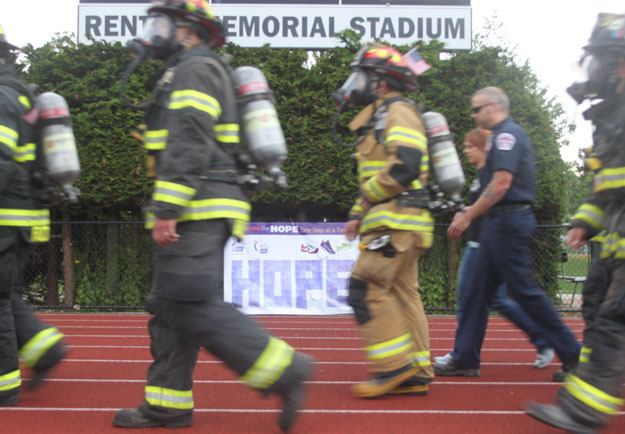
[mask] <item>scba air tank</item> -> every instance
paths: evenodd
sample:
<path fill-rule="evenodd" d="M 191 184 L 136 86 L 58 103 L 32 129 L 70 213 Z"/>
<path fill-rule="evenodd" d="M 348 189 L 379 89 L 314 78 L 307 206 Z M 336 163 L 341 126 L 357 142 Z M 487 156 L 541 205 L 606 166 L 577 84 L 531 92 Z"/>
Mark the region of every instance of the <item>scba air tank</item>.
<path fill-rule="evenodd" d="M 77 191 L 72 185 L 78 178 L 80 171 L 80 165 L 74 137 L 68 105 L 62 96 L 53 92 L 46 92 L 38 96 L 35 105 L 38 112 L 38 124 L 40 129 L 46 170 L 48 175 L 52 181 L 63 188 L 71 202 L 76 199 Z"/>
<path fill-rule="evenodd" d="M 465 181 L 465 179 L 460 160 L 445 117 L 441 113 L 429 111 L 423 114 L 428 139 L 428 143 L 430 158 L 430 164 L 433 169 L 437 184 L 445 196 L 454 200 L 459 200 Z"/>
<path fill-rule="evenodd" d="M 281 164 L 287 157 L 286 142 L 273 101 L 272 94 L 264 74 L 257 68 L 249 66 L 237 67 L 234 72 L 237 85 L 237 94 L 240 107 L 243 127 L 248 150 L 255 161 L 266 170 L 278 185 L 286 185 L 286 177 L 281 168 Z"/>

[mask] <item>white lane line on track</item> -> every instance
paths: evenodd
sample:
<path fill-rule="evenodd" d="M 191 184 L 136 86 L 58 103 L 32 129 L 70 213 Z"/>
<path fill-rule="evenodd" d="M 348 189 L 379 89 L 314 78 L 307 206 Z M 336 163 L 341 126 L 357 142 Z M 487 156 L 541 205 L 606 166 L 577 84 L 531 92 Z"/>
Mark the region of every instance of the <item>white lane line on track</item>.
<path fill-rule="evenodd" d="M 363 352 L 363 348 L 359 347 L 336 348 L 332 347 L 303 347 L 295 346 L 295 349 L 299 351 L 312 351 L 335 352 L 355 352 L 353 351 Z M 485 352 L 531 352 L 535 354 L 536 350 L 532 348 L 526 349 L 507 349 L 509 348 L 495 349 L 484 348 L 480 351 Z M 429 352 L 442 352 L 449 351 L 449 348 L 431 348 Z M 96 346 L 94 348 L 105 348 Z M 122 349 L 125 347 L 121 346 L 120 349 Z M 117 346 L 112 348 L 118 348 Z"/>
<path fill-rule="evenodd" d="M 505 416 L 514 415 L 521 415 L 526 416 L 525 411 L 512 410 L 508 411 L 504 410 L 421 410 L 399 409 L 303 409 L 298 412 L 304 414 L 363 414 L 370 415 L 374 414 L 413 415 L 478 415 L 501 415 Z M 0 412 L 80 412 L 84 413 L 95 412 L 116 412 L 120 408 L 101 408 L 97 407 L 93 408 L 39 407 L 0 407 Z M 276 414 L 282 411 L 279 409 L 268 409 L 254 408 L 250 409 L 232 408 L 195 408 L 194 413 L 232 413 L 243 414 L 247 413 L 258 414 Z M 625 415 L 625 412 L 620 412 L 619 415 Z"/>
<path fill-rule="evenodd" d="M 554 382 L 523 382 L 505 381 L 499 382 L 477 381 L 435 381 L 431 386 L 438 386 L 442 385 L 449 386 L 469 385 L 472 386 L 476 385 L 481 386 L 551 386 L 558 387 L 562 385 Z M 66 383 L 145 383 L 146 379 L 106 379 L 56 378 L 54 379 L 46 379 L 47 382 Z M 318 385 L 347 385 L 354 384 L 354 381 L 323 380 L 325 381 L 306 381 L 305 384 Z M 193 384 L 239 384 L 244 385 L 244 383 L 238 380 L 194 380 Z"/>
<path fill-rule="evenodd" d="M 338 331 L 342 332 L 349 331 L 356 333 L 357 329 L 355 328 L 346 330 L 345 328 L 317 327 L 267 327 L 268 332 L 269 331 Z M 62 330 L 67 329 L 109 329 L 132 330 L 144 330 L 148 327 L 146 326 L 79 326 L 79 325 L 65 326 L 54 324 Z M 486 332 L 497 333 L 521 333 L 520 329 L 516 328 L 495 329 L 489 328 Z M 429 332 L 455 332 L 456 328 L 429 328 Z M 583 331 L 583 328 L 572 328 L 572 331 Z"/>
<path fill-rule="evenodd" d="M 349 337 L 327 336 L 286 336 L 280 335 L 279 337 L 283 339 L 296 339 L 314 341 L 360 341 L 363 339 L 359 337 Z M 485 338 L 484 341 L 517 342 L 528 342 L 528 338 Z M 110 338 L 115 337 L 117 338 L 122 337 L 129 337 L 126 335 L 83 335 L 67 334 L 64 336 L 81 338 L 92 337 Z M 455 338 L 434 338 L 430 337 L 430 341 L 453 341 Z M 148 338 L 148 335 L 140 336 L 141 337 Z M 140 337 L 137 335 L 133 335 L 130 337 Z"/>
<path fill-rule="evenodd" d="M 109 363 L 113 364 L 136 363 L 152 363 L 152 359 L 79 359 L 73 358 L 71 359 L 63 359 L 63 363 Z M 322 365 L 370 365 L 370 362 L 366 361 L 316 361 L 315 364 Z M 525 367 L 533 366 L 533 362 L 482 362 L 480 366 L 527 366 Z M 216 360 L 198 360 L 197 364 L 223 364 L 223 362 Z M 557 364 L 552 363 L 551 366 L 557 366 Z"/>

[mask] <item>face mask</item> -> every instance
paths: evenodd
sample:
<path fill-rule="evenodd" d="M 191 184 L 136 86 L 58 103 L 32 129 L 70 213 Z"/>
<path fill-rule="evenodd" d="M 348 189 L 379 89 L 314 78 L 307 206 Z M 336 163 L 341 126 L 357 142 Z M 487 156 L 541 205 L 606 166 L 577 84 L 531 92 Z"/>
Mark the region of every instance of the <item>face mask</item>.
<path fill-rule="evenodd" d="M 156 14 L 149 17 L 145 25 L 143 34 L 141 38 L 133 40 L 129 46 L 130 50 L 135 52 L 136 55 L 146 54 L 151 57 L 159 59 L 164 59 L 179 49 L 180 45 L 176 40 L 176 27 L 173 20 L 168 15 Z"/>
<path fill-rule="evenodd" d="M 609 78 L 605 72 L 609 69 L 605 61 L 603 61 L 595 55 L 591 54 L 586 54 L 580 62 L 580 76 L 572 85 L 567 88 L 567 92 L 578 104 L 582 103 L 585 99 L 589 99 L 606 98 L 605 94 L 609 87 Z"/>
<path fill-rule="evenodd" d="M 336 100 L 338 108 L 361 106 L 365 106 L 375 101 L 376 96 L 372 90 L 372 82 L 371 75 L 361 70 L 356 69 L 352 73 L 338 90 L 331 95 Z"/>

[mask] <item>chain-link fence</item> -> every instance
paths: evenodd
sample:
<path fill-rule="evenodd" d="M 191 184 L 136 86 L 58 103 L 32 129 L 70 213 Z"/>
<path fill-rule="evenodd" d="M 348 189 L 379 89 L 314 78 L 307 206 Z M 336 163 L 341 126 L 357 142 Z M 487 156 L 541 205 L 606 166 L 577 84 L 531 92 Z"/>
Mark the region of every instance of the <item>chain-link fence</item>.
<path fill-rule="evenodd" d="M 141 222 L 72 222 L 67 224 L 53 223 L 51 241 L 44 245 L 36 245 L 23 273 L 25 297 L 34 305 L 50 308 L 126 310 L 143 308 L 150 283 L 150 239 Z M 573 252 L 563 243 L 566 225 L 543 225 L 538 227 L 534 237 L 534 260 L 538 281 L 562 310 L 579 310 L 581 299 L 581 290 L 590 264 L 590 252 L 588 246 Z M 437 277 L 443 293 L 434 298 L 424 298 L 429 311 L 449 311 L 454 309 L 456 272 L 463 244 L 449 242 L 445 235 L 446 225 L 437 225 L 436 232 L 437 243 L 424 260 L 439 254 L 444 263 L 438 265 Z M 424 279 L 421 286 L 428 286 L 428 280 Z M 422 274 L 426 273 L 431 266 L 423 268 Z"/>

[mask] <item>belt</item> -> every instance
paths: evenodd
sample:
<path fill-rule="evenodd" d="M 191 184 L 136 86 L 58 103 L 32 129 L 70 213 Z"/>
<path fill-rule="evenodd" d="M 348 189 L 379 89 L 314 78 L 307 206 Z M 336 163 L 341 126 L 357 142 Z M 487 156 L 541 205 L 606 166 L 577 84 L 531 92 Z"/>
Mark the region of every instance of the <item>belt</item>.
<path fill-rule="evenodd" d="M 496 206 L 490 209 L 488 213 L 490 215 L 498 215 L 506 213 L 514 212 L 522 210 L 531 209 L 531 205 L 527 203 L 512 203 L 510 204 L 505 204 Z"/>

